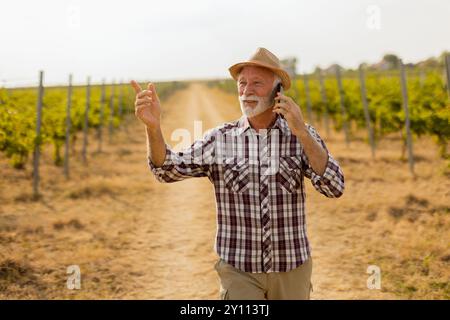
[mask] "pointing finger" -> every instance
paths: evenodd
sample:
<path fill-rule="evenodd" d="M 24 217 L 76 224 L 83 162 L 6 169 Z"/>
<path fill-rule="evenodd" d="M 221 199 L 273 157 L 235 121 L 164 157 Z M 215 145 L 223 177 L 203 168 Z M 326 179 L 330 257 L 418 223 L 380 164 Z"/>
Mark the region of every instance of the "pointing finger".
<path fill-rule="evenodd" d="M 142 89 L 138 83 L 134 80 L 133 81 L 132 79 L 131 84 L 134 89 L 136 93 L 137 94 L 141 92 L 142 90 Z"/>

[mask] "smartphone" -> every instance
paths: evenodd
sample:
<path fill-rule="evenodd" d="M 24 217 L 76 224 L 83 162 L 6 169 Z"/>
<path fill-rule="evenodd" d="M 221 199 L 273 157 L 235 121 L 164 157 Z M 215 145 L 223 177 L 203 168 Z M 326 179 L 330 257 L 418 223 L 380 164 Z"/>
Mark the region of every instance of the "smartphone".
<path fill-rule="evenodd" d="M 282 83 L 279 83 L 274 89 L 271 96 L 272 103 L 272 107 L 274 106 L 276 102 L 275 99 L 277 95 L 277 94 L 279 91 L 282 95 L 284 91 L 283 88 Z"/>

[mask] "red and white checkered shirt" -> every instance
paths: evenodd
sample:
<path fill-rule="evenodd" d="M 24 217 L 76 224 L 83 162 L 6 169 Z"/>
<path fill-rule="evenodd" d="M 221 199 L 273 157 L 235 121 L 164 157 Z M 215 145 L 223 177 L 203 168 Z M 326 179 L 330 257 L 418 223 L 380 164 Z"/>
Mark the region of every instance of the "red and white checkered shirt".
<path fill-rule="evenodd" d="M 152 172 L 160 182 L 170 183 L 193 177 L 207 177 L 214 184 L 217 210 L 217 231 L 215 245 L 216 252 L 226 262 L 243 271 L 256 273 L 265 272 L 285 272 L 293 269 L 304 263 L 310 256 L 311 252 L 306 229 L 304 176 L 309 179 L 316 190 L 328 197 L 340 197 L 344 190 L 344 175 L 338 163 L 331 155 L 325 144 L 313 126 L 306 124 L 310 134 L 321 144 L 328 154 L 328 159 L 325 172 L 321 175 L 314 172 L 300 142 L 290 129 L 285 119 L 277 114 L 277 119 L 270 128 L 261 130 L 257 133 L 249 124 L 247 117 L 243 116 L 238 120 L 223 124 L 206 132 L 202 139 L 196 141 L 189 147 L 179 152 L 172 151 L 166 143 L 166 158 L 161 167 L 155 167 L 148 157 L 148 163 Z"/>

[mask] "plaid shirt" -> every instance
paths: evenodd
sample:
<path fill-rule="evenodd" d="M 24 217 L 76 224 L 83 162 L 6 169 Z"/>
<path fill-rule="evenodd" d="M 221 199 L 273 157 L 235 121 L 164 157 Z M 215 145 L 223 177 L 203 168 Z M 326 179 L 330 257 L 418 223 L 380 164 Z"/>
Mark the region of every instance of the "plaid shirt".
<path fill-rule="evenodd" d="M 167 143 L 165 162 L 157 168 L 148 157 L 148 165 L 158 181 L 167 183 L 174 182 L 193 177 L 207 177 L 214 184 L 217 210 L 217 230 L 214 248 L 219 256 L 228 263 L 245 272 L 284 272 L 294 269 L 306 261 L 310 256 L 311 252 L 306 230 L 305 209 L 305 194 L 304 175 L 309 179 L 316 190 L 328 197 L 340 197 L 344 190 L 344 176 L 338 163 L 330 154 L 325 144 L 313 126 L 306 124 L 310 134 L 321 144 L 328 154 L 328 159 L 325 172 L 321 175 L 314 172 L 300 142 L 289 128 L 286 120 L 278 114 L 277 119 L 269 129 L 261 129 L 258 134 L 250 125 L 246 116 L 242 116 L 239 120 L 223 124 L 206 132 L 202 139 L 196 141 L 189 147 L 175 153 Z"/>

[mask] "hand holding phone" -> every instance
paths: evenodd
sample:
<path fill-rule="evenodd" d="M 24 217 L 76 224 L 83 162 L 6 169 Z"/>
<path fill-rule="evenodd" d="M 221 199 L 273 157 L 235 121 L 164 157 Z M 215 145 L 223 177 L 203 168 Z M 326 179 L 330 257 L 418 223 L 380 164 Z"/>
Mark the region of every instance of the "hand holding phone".
<path fill-rule="evenodd" d="M 279 91 L 282 95 L 284 91 L 283 88 L 282 83 L 279 83 L 273 90 L 271 95 L 272 107 L 275 106 L 276 102 L 275 100 L 277 96 L 277 94 Z"/>

